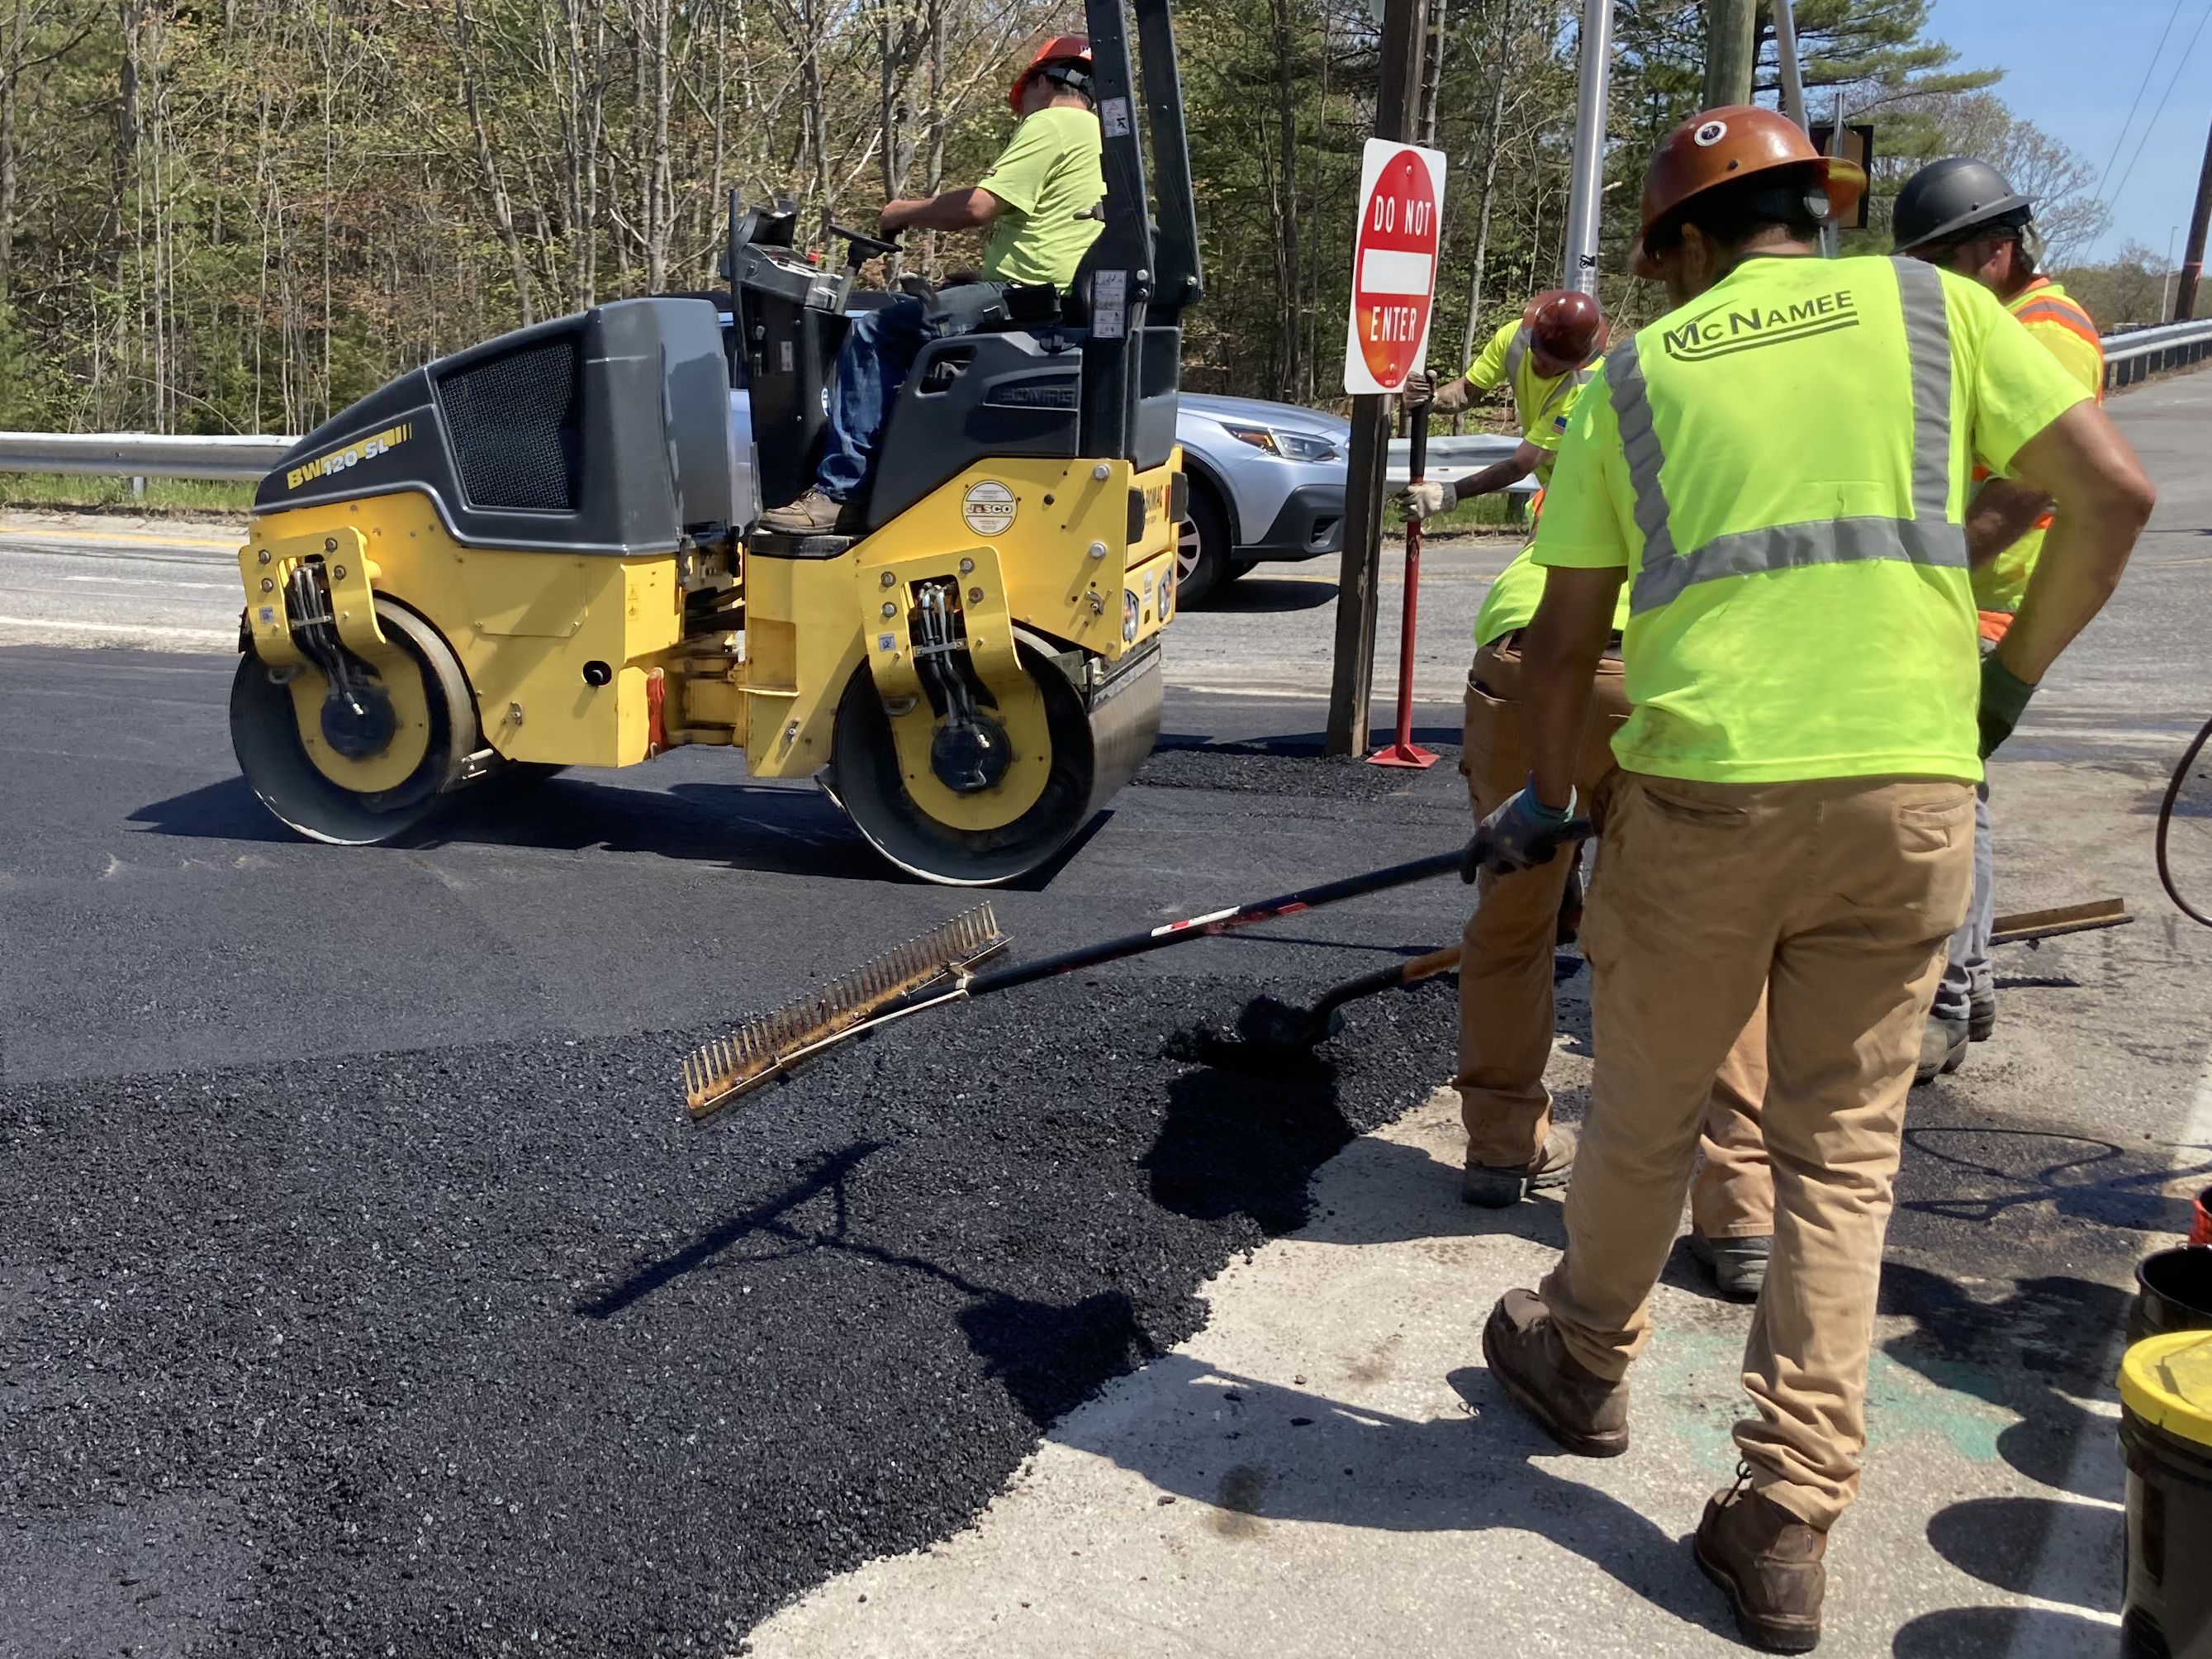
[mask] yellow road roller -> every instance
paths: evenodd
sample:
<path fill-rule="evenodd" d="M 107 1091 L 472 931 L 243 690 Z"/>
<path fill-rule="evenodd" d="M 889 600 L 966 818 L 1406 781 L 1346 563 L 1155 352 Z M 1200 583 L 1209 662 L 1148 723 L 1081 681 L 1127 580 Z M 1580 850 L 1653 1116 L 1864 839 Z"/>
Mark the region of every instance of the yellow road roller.
<path fill-rule="evenodd" d="M 684 744 L 738 748 L 753 777 L 813 775 L 887 860 L 928 880 L 974 886 L 1018 878 L 1064 848 L 1148 754 L 1159 725 L 1159 636 L 1174 615 L 1176 527 L 1187 502 L 1175 436 L 1182 313 L 1201 286 L 1179 93 L 1166 0 L 1139 0 L 1137 82 L 1121 0 L 1089 4 L 1108 185 L 1101 230 L 1069 290 L 1016 288 L 982 327 L 927 344 L 890 412 L 859 535 L 782 537 L 755 528 L 760 513 L 806 488 L 819 455 L 837 346 L 853 313 L 884 298 L 855 289 L 858 268 L 887 245 L 851 232 L 842 270 L 795 247 L 793 213 L 732 208 L 726 295 L 626 300 L 498 337 L 398 379 L 307 436 L 260 484 L 240 561 L 246 601 L 230 709 L 234 746 L 248 783 L 276 817 L 308 838 L 357 846 L 404 835 L 459 790 L 515 770 L 636 764 Z M 1163 176 L 1147 189 L 1142 129 Z"/>

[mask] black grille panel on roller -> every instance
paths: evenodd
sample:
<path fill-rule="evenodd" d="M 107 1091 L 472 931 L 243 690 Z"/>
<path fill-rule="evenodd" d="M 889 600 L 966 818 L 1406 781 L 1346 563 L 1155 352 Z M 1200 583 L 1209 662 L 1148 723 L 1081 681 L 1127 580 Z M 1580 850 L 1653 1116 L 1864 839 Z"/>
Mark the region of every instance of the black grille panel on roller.
<path fill-rule="evenodd" d="M 579 448 L 578 343 L 573 337 L 535 343 L 438 379 L 437 392 L 469 503 L 476 507 L 573 512 L 576 507 L 574 472 Z"/>

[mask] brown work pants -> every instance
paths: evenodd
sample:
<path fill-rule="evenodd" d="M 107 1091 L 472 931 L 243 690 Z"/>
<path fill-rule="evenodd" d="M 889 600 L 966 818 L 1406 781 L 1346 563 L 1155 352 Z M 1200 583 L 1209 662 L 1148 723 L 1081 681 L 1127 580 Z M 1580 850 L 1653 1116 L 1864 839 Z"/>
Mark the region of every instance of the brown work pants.
<path fill-rule="evenodd" d="M 1576 1359 L 1601 1376 L 1620 1378 L 1649 1337 L 1648 1299 L 1674 1243 L 1715 1074 L 1765 993 L 1768 1076 L 1762 1120 L 1777 1202 L 1772 1255 L 1747 1346 L 1743 1382 L 1759 1414 L 1735 1431 L 1756 1486 L 1811 1525 L 1826 1528 L 1855 1495 L 1864 1441 L 1863 1396 L 1881 1251 L 1909 1086 L 1948 938 L 1965 915 L 1972 879 L 1973 790 L 1952 780 L 1877 779 L 1747 785 L 1687 782 L 1620 772 L 1611 781 L 1583 941 L 1594 973 L 1595 1085 L 1565 1209 L 1568 1246 L 1540 1291 Z"/>
<path fill-rule="evenodd" d="M 1503 1168 L 1529 1164 L 1540 1153 L 1550 1127 L 1550 1097 L 1543 1082 L 1555 1030 L 1553 964 L 1558 915 L 1573 860 L 1562 854 L 1546 865 L 1507 877 L 1480 876 L 1478 908 L 1465 926 L 1462 939 L 1459 1071 L 1452 1081 L 1460 1092 L 1470 1163 Z M 1765 1086 L 1764 1006 L 1718 1072 L 1703 1144 L 1706 1161 L 1692 1197 L 1693 1223 L 1708 1237 L 1764 1236 L 1771 1231 L 1771 1190 L 1757 1112 Z M 1461 765 L 1478 822 L 1524 785 L 1531 766 L 1520 698 L 1521 660 L 1515 635 L 1480 648 L 1469 672 L 1465 700 L 1465 741 Z M 1610 740 L 1628 715 L 1620 659 L 1607 657 L 1600 663 L 1576 788 L 1585 810 L 1595 810 L 1607 780 L 1616 771 Z"/>

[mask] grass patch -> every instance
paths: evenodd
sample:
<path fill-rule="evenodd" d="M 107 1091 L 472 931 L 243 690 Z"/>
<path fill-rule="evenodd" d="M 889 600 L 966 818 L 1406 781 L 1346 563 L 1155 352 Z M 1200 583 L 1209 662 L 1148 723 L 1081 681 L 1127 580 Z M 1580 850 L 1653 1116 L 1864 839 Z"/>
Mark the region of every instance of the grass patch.
<path fill-rule="evenodd" d="M 1435 516 L 1425 521 L 1429 532 L 1497 532 L 1525 530 L 1528 519 L 1524 506 L 1516 514 L 1513 504 L 1503 491 L 1480 496 L 1455 507 L 1451 513 Z M 1385 507 L 1385 526 L 1394 530 L 1402 526 L 1402 517 L 1394 507 Z"/>
<path fill-rule="evenodd" d="M 256 485 L 247 483 L 149 477 L 144 481 L 143 495 L 134 494 L 130 478 L 44 473 L 0 473 L 0 507 L 132 512 L 155 514 L 169 513 L 237 516 L 249 511 Z"/>

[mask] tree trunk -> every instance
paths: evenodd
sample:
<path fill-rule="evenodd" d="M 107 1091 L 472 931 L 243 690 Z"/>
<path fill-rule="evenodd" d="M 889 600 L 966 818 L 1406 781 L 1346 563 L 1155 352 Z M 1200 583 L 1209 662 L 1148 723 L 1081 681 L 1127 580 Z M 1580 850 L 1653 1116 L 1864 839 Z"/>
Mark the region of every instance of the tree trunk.
<path fill-rule="evenodd" d="M 1485 163 L 1479 197 L 1477 240 L 1473 262 L 1468 307 L 1463 332 L 1460 366 L 1462 370 L 1473 361 L 1481 314 L 1492 216 L 1498 165 L 1506 85 L 1510 78 L 1511 0 L 1500 0 L 1500 17 L 1486 146 Z"/>
<path fill-rule="evenodd" d="M 456 37 L 464 100 L 471 131 L 477 164 L 493 208 L 495 224 L 507 257 L 521 326 L 529 327 L 536 322 L 529 269 L 515 227 L 511 197 L 496 161 L 484 121 L 472 67 L 473 48 L 471 41 L 465 0 L 455 0 Z"/>
<path fill-rule="evenodd" d="M 1293 398 L 1301 378 L 1301 324 L 1304 304 L 1298 240 L 1297 104 L 1292 64 L 1291 0 L 1268 0 L 1277 65 L 1279 171 L 1273 198 L 1279 293 L 1283 302 L 1279 331 L 1280 347 L 1274 394 L 1279 400 Z"/>

